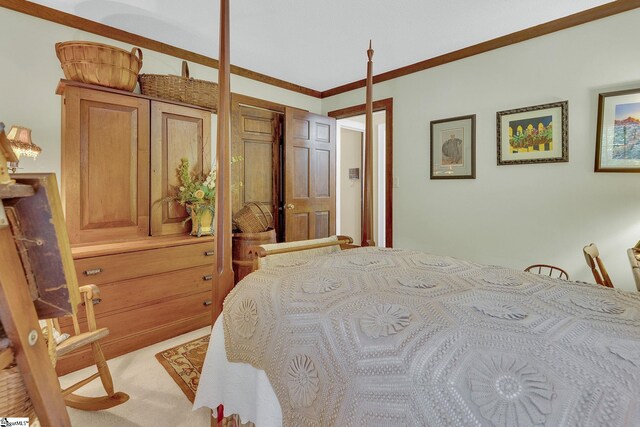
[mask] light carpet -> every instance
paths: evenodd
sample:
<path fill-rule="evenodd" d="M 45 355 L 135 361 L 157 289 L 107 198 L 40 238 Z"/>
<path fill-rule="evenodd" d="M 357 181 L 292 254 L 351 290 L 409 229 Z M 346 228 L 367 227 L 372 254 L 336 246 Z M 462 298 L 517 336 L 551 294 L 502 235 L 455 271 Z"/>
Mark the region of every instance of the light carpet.
<path fill-rule="evenodd" d="M 88 412 L 67 408 L 73 426 L 88 427 L 150 427 L 155 426 L 210 427 L 209 410 L 204 407 L 192 412 L 192 404 L 185 396 L 181 389 L 154 358 L 155 354 L 167 349 L 210 334 L 210 327 L 205 327 L 113 359 L 108 361 L 113 378 L 116 391 L 121 391 L 130 395 L 130 401 L 105 411 Z M 62 387 L 67 387 L 96 371 L 94 366 L 60 377 Z M 78 391 L 88 396 L 97 396 L 103 394 L 100 381 L 96 380 Z"/>

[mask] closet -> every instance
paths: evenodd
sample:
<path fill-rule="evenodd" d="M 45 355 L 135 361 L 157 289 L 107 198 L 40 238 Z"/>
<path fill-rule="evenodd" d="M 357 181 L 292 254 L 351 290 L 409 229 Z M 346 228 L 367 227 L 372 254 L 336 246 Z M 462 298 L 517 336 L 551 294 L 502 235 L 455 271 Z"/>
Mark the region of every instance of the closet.
<path fill-rule="evenodd" d="M 77 276 L 81 285 L 93 283 L 100 286 L 103 301 L 95 307 L 98 324 L 111 330 L 103 345 L 105 355 L 110 358 L 210 324 L 212 299 L 214 242 L 211 236 L 198 238 L 188 235 L 189 224 L 183 224 L 188 214 L 181 206 L 162 200 L 174 194 L 179 183 L 176 171 L 182 158 L 188 158 L 193 173 L 208 172 L 211 164 L 211 110 L 111 89 L 62 80 L 56 92 L 62 97 L 62 161 L 61 192 Z M 79 351 L 62 358 L 57 365 L 59 375 L 90 365 L 91 352 Z"/>

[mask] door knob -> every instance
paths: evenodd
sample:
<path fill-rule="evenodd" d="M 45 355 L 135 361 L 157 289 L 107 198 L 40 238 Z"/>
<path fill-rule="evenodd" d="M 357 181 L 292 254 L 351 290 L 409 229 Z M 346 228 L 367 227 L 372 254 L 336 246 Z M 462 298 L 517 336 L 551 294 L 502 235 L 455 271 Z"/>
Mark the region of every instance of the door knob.
<path fill-rule="evenodd" d="M 291 210 L 289 209 L 293 209 L 296 207 L 292 204 L 290 203 L 286 205 L 285 208 Z"/>

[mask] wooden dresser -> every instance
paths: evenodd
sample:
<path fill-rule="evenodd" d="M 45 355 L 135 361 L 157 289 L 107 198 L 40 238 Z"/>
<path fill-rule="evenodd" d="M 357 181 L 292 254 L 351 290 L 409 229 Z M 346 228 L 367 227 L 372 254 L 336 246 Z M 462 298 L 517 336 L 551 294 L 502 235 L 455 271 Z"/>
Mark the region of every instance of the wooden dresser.
<path fill-rule="evenodd" d="M 108 359 L 207 325 L 211 323 L 211 312 L 214 242 L 213 237 L 194 239 L 191 235 L 166 238 L 152 238 L 132 242 L 76 247 L 72 249 L 79 285 L 94 284 L 99 286 L 102 301 L 95 308 L 98 326 L 110 328 L 110 335 L 103 339 L 103 350 Z M 57 365 L 58 374 L 62 375 L 93 363 L 90 348 L 61 357 Z M 81 314 L 79 318 L 82 328 L 84 319 Z M 66 327 L 73 327 L 69 322 Z"/>
<path fill-rule="evenodd" d="M 187 234 L 186 211 L 180 206 L 162 200 L 176 193 L 179 182 L 176 170 L 182 158 L 188 158 L 192 173 L 202 174 L 211 168 L 211 111 L 197 107 L 150 98 L 142 95 L 61 80 L 57 93 L 62 95 L 62 197 L 76 271 L 80 285 L 95 284 L 100 287 L 102 302 L 95 307 L 98 325 L 110 328 L 110 334 L 103 342 L 103 349 L 108 359 L 210 324 L 214 263 L 214 237 L 196 238 Z M 58 360 L 57 369 L 61 375 L 92 364 L 91 352 L 85 350 L 72 353 Z"/>

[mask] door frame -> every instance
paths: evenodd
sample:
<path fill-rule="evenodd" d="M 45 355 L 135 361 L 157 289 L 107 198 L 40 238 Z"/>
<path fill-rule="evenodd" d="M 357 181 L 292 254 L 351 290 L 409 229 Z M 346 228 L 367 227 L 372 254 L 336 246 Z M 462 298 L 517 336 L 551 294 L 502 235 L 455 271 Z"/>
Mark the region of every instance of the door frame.
<path fill-rule="evenodd" d="M 379 100 L 373 102 L 373 112 L 385 111 L 385 134 L 386 138 L 385 151 L 385 224 L 385 247 L 393 247 L 393 231 L 392 222 L 393 206 L 393 98 L 388 98 Z M 338 119 L 343 119 L 364 114 L 366 113 L 366 108 L 365 104 L 358 105 L 328 112 L 327 115 Z"/>
<path fill-rule="evenodd" d="M 246 106 L 268 110 L 279 113 L 284 114 L 287 106 L 282 104 L 245 95 L 242 94 L 232 93 L 231 98 L 231 102 Z"/>

